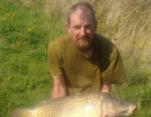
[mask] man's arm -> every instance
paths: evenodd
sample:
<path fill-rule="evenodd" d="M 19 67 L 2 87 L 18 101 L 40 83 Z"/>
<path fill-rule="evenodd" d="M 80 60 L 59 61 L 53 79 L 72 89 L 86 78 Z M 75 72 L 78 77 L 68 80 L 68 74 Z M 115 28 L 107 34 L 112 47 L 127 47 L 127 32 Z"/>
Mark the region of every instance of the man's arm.
<path fill-rule="evenodd" d="M 111 85 L 109 84 L 104 83 L 103 85 L 102 83 L 101 92 L 104 93 L 110 93 L 111 89 Z"/>
<path fill-rule="evenodd" d="M 51 98 L 53 99 L 63 97 L 67 95 L 66 86 L 65 85 L 64 76 L 63 76 L 57 75 L 59 76 L 52 76 L 54 81 L 53 83 L 55 84 L 53 86 Z"/>
<path fill-rule="evenodd" d="M 112 51 L 109 58 L 109 63 L 110 63 L 109 65 L 105 71 L 103 71 L 102 76 L 102 80 L 104 84 L 104 86 L 102 86 L 102 90 L 107 89 L 108 89 L 108 86 L 105 85 L 110 85 L 109 88 L 110 91 L 112 89 L 110 88 L 112 84 L 122 84 L 127 82 L 126 75 L 123 64 L 122 63 L 121 57 L 119 52 L 115 46 L 113 48 L 112 46 Z"/>

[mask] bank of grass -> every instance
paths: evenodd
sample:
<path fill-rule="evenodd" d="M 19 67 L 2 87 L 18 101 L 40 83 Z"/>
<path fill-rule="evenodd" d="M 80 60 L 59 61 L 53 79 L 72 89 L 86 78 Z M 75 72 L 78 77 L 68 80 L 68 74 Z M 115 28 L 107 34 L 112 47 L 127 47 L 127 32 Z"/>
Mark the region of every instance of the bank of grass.
<path fill-rule="evenodd" d="M 50 90 L 52 85 L 52 79 L 49 77 L 47 67 L 47 47 L 49 40 L 54 38 L 60 35 L 64 32 L 64 26 L 62 22 L 60 17 L 57 15 L 52 14 L 52 15 L 45 14 L 43 8 L 44 2 L 39 0 L 33 3 L 28 0 L 29 2 L 25 3 L 20 0 L 8 1 L 4 0 L 0 0 L 0 108 L 0 117 L 6 117 L 9 112 L 15 108 L 20 107 L 32 105 L 41 100 L 49 98 L 50 94 Z M 128 76 L 129 82 L 127 87 L 120 87 L 116 88 L 115 93 L 122 98 L 130 100 L 136 102 L 140 102 L 140 109 L 138 113 L 133 116 L 138 117 L 147 117 L 151 116 L 150 107 L 151 103 L 150 76 L 150 72 L 139 71 L 135 67 L 131 66 L 127 66 Z"/>
<path fill-rule="evenodd" d="M 33 7 L 29 8 L 25 6 L 19 1 L 9 1 L 1 0 L 0 3 L 0 108 L 1 106 L 0 113 L 0 117 L 6 117 L 9 112 L 13 109 L 19 107 L 30 105 L 40 100 L 48 98 L 50 95 L 51 84 L 51 80 L 48 74 L 47 63 L 47 48 L 49 37 L 51 32 L 55 31 L 55 26 L 57 30 L 57 25 L 55 25 L 55 19 L 51 19 L 53 20 L 48 22 L 48 21 L 40 9 L 41 8 Z M 50 36 L 53 38 L 60 33 L 56 33 Z"/>

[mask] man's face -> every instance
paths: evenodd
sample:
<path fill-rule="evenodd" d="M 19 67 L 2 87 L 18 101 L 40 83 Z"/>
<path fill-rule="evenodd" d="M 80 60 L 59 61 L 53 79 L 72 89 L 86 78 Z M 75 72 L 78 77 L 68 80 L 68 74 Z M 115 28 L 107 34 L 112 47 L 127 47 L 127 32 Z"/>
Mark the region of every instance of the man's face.
<path fill-rule="evenodd" d="M 70 21 L 67 25 L 67 30 L 68 32 L 72 37 L 75 44 L 80 50 L 84 50 L 90 47 L 92 43 L 93 36 L 95 32 L 96 25 L 93 19 L 92 18 L 87 16 L 84 12 L 79 9 L 77 9 L 70 17 Z"/>

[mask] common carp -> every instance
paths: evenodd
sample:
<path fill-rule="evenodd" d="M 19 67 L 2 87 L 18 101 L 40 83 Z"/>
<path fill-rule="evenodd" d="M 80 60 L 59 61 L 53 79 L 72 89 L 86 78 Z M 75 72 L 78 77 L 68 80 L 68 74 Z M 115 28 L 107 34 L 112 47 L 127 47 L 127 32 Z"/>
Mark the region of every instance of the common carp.
<path fill-rule="evenodd" d="M 16 110 L 12 113 L 12 117 L 115 117 L 128 116 L 134 113 L 134 112 L 137 108 L 137 106 L 135 104 L 125 101 L 117 99 L 108 94 L 102 93 L 92 93 L 90 94 L 84 94 L 73 96 L 69 96 L 62 98 L 55 99 L 46 101 L 42 103 L 37 106 L 27 109 L 20 109 Z"/>

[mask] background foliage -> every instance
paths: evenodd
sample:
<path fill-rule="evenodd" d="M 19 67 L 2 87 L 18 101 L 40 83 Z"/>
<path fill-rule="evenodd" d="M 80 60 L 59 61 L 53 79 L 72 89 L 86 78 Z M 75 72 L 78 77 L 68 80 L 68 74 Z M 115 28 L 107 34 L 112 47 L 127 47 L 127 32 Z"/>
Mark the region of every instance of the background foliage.
<path fill-rule="evenodd" d="M 50 97 L 50 90 L 52 86 L 52 80 L 48 74 L 47 65 L 47 46 L 49 41 L 64 33 L 65 33 L 65 26 L 64 25 L 66 13 L 68 8 L 78 0 L 56 0 L 52 1 L 48 0 L 0 0 L 0 108 L 0 117 L 5 117 L 9 112 L 15 108 L 20 107 L 32 105 L 40 100 L 46 99 Z M 117 46 L 120 50 L 127 73 L 128 79 L 129 81 L 127 86 L 114 86 L 113 94 L 117 96 L 126 99 L 131 100 L 140 104 L 140 108 L 138 112 L 132 116 L 139 117 L 147 117 L 151 116 L 151 84 L 150 80 L 151 78 L 151 53 L 150 55 L 151 47 L 151 40 L 149 40 L 151 36 L 151 19 L 151 13 L 150 15 L 151 7 L 151 0 L 86 0 L 92 3 L 95 7 L 97 15 L 98 23 L 98 32 L 112 40 Z"/>

